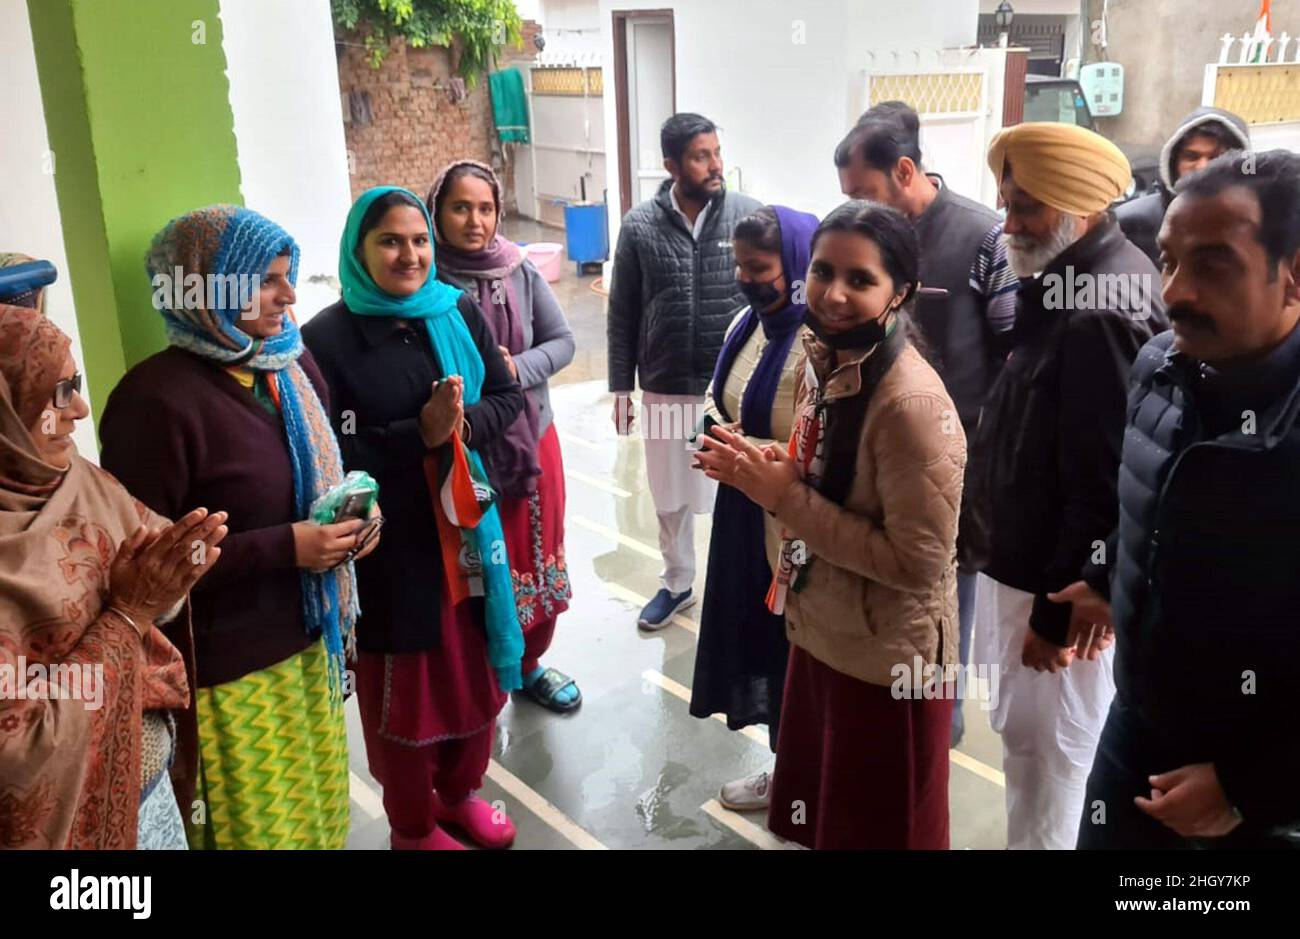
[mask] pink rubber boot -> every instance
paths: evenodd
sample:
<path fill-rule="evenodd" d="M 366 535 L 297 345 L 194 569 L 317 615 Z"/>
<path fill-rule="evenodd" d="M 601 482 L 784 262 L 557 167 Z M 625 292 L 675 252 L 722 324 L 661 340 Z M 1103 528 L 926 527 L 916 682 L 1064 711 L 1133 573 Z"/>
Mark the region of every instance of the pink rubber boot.
<path fill-rule="evenodd" d="M 435 827 L 429 834 L 420 838 L 410 838 L 401 836 L 395 832 L 391 832 L 391 845 L 393 850 L 467 850 L 464 846 L 440 828 Z"/>
<path fill-rule="evenodd" d="M 434 813 L 439 822 L 455 823 L 479 846 L 486 849 L 504 849 L 511 846 L 516 836 L 516 827 L 503 812 L 499 813 L 484 799 L 472 794 L 454 805 L 448 805 L 435 791 L 434 796 Z"/>

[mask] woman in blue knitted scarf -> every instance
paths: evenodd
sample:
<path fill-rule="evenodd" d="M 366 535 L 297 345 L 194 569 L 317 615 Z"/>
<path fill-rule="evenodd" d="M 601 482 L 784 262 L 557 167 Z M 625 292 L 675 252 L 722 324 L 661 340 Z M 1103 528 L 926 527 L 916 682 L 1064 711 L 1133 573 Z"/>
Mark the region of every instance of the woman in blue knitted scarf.
<path fill-rule="evenodd" d="M 323 526 L 308 520 L 310 504 L 344 478 L 342 458 L 328 419 L 328 391 L 292 316 L 298 249 L 290 234 L 256 212 L 237 206 L 217 204 L 171 220 L 155 237 L 147 259 L 155 308 L 162 316 L 170 347 L 133 367 L 110 395 L 100 425 L 103 466 L 155 512 L 174 519 L 201 505 L 229 511 L 229 534 L 209 574 L 191 593 L 196 679 L 193 711 L 199 750 L 198 811 L 185 810 L 192 848 L 343 848 L 350 826 L 349 777 L 342 702 L 348 680 L 343 662 L 358 610 L 352 557 L 374 548 L 357 544 L 361 519 Z"/>

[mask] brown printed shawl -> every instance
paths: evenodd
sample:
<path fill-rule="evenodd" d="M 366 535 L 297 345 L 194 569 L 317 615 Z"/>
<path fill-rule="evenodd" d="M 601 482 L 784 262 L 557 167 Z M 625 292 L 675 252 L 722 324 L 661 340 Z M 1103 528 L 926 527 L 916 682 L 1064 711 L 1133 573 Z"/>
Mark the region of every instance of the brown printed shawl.
<path fill-rule="evenodd" d="M 154 626 L 142 642 L 133 628 L 104 610 L 109 586 L 109 570 L 120 544 L 143 523 L 154 529 L 166 522 L 131 497 L 110 475 L 76 455 L 66 472 L 44 463 L 20 414 L 30 412 L 35 394 L 37 415 L 48 404 L 69 340 L 34 310 L 0 305 L 0 481 L 0 668 L 8 668 L 13 686 L 21 657 L 27 669 L 34 665 L 102 666 L 101 701 L 57 699 L 51 694 L 21 700 L 9 693 L 0 698 L 0 848 L 134 849 L 140 797 L 141 721 L 145 709 L 186 709 L 190 690 L 181 652 Z"/>

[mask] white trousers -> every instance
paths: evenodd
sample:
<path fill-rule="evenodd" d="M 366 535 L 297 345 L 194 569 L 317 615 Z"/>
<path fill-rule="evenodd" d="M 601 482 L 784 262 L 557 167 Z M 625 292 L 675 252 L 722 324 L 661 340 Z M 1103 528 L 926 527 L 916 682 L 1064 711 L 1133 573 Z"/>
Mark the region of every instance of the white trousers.
<path fill-rule="evenodd" d="M 992 728 L 1002 736 L 1006 792 L 1008 847 L 1012 849 L 1075 849 L 1086 785 L 1098 742 L 1115 690 L 1113 675 L 1113 645 L 1098 661 L 1076 660 L 1065 670 L 1056 674 L 1035 671 L 1020 664 L 1034 595 L 1007 586 L 982 574 L 978 578 L 971 662 L 998 667 L 998 701 L 990 713 Z"/>
<path fill-rule="evenodd" d="M 648 482 L 659 522 L 659 546 L 665 562 L 660 583 L 675 595 L 693 586 L 696 572 L 694 537 L 694 515 L 712 512 L 717 484 L 692 466 L 694 452 L 689 440 L 703 411 L 704 396 L 658 394 L 647 391 L 643 393 L 639 427 L 645 449 Z"/>

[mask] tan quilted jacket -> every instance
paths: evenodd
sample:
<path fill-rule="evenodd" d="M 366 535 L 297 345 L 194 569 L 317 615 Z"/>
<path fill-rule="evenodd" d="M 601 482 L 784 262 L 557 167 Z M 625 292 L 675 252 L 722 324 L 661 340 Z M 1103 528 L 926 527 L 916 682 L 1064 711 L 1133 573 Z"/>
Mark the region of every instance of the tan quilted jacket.
<path fill-rule="evenodd" d="M 935 371 L 909 343 L 878 385 L 865 414 L 852 484 L 843 506 L 837 505 L 801 482 L 791 487 L 775 510 L 789 535 L 802 540 L 813 559 L 801 591 L 790 590 L 785 604 L 788 640 L 836 670 L 873 684 L 890 686 L 898 676 L 892 669 L 899 662 L 912 669 L 917 655 L 925 665 L 957 663 L 956 537 L 967 443 L 954 405 Z M 831 350 L 810 337 L 804 341 L 808 364 L 832 401 L 859 393 L 865 354 L 834 368 Z M 811 395 L 806 373 L 797 390 L 796 413 L 802 413 Z"/>

